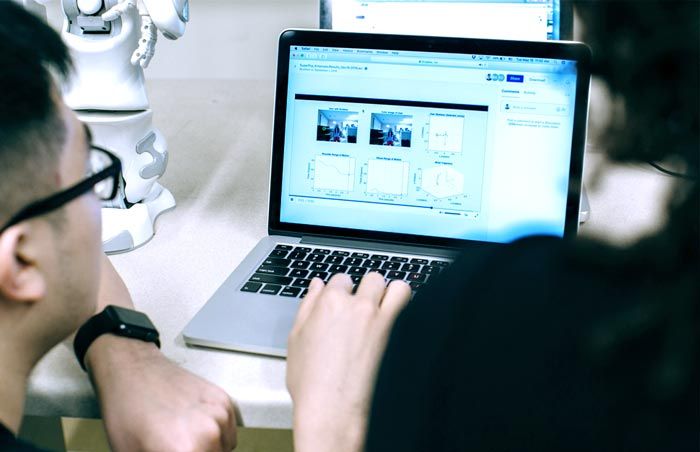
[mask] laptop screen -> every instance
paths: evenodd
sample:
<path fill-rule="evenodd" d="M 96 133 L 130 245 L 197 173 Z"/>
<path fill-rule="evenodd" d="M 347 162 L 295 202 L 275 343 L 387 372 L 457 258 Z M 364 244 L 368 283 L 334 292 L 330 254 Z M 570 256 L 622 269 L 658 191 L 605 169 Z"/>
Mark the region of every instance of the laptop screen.
<path fill-rule="evenodd" d="M 471 240 L 506 242 L 530 234 L 564 235 L 577 74 L 575 61 L 495 55 L 453 54 L 353 48 L 293 46 L 290 55 L 280 218 L 282 222 Z"/>
<path fill-rule="evenodd" d="M 558 0 L 340 0 L 321 0 L 321 23 L 322 27 L 340 31 L 350 31 L 376 33 L 411 34 L 522 40 L 547 40 L 570 39 L 569 5 Z"/>

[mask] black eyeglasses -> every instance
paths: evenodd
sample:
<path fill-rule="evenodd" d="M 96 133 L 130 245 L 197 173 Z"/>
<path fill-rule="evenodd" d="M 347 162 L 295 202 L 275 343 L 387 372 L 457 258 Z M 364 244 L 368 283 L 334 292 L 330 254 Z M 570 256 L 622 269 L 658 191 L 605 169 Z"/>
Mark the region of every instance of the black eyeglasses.
<path fill-rule="evenodd" d="M 96 145 L 90 145 L 89 156 L 89 167 L 86 179 L 68 188 L 43 199 L 30 203 L 13 216 L 0 230 L 0 234 L 10 227 L 28 219 L 43 215 L 59 208 L 91 190 L 103 201 L 109 201 L 116 197 L 119 186 L 119 179 L 121 172 L 121 163 L 118 157 L 109 151 Z"/>

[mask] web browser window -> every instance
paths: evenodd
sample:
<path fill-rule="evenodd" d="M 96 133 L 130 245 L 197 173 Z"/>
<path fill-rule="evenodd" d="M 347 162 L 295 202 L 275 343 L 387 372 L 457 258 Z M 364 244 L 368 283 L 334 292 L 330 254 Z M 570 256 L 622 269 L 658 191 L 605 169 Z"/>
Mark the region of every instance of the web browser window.
<path fill-rule="evenodd" d="M 280 220 L 284 222 L 486 241 L 508 242 L 522 236 L 539 233 L 562 236 L 564 231 L 577 74 L 575 61 L 506 56 L 293 46 L 290 55 Z"/>
<path fill-rule="evenodd" d="M 560 39 L 560 4 L 559 0 L 412 0 L 375 0 L 371 1 L 349 0 L 333 0 L 331 6 L 332 15 L 331 28 L 335 30 L 380 33 L 405 34 L 523 40 L 553 40 Z"/>

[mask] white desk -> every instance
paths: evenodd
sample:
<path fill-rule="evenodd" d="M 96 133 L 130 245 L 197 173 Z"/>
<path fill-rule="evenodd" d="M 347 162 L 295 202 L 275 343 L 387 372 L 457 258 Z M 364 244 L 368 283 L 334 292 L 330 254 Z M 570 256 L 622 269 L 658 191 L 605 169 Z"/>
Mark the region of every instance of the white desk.
<path fill-rule="evenodd" d="M 248 427 L 291 428 L 291 401 L 285 387 L 285 361 L 281 359 L 187 347 L 179 333 L 236 265 L 266 232 L 268 185 L 272 118 L 273 81 L 154 81 L 149 86 L 156 124 L 169 140 L 170 163 L 162 182 L 172 191 L 178 203 L 177 209 L 163 215 L 157 223 L 157 233 L 153 240 L 138 250 L 113 257 L 112 261 L 129 287 L 137 307 L 148 313 L 161 332 L 163 353 L 182 366 L 219 385 L 231 395 L 239 411 L 239 422 Z M 628 242 L 642 232 L 659 226 L 658 206 L 663 204 L 668 178 L 645 166 L 616 167 L 604 173 L 598 189 L 590 177 L 605 165 L 601 155 L 591 150 L 586 158 L 586 178 L 592 210 L 591 220 L 581 228 L 581 234 L 608 237 L 619 243 Z M 31 378 L 26 415 L 42 416 L 99 417 L 96 399 L 86 376 L 79 367 L 68 346 L 62 343 L 41 361 Z"/>

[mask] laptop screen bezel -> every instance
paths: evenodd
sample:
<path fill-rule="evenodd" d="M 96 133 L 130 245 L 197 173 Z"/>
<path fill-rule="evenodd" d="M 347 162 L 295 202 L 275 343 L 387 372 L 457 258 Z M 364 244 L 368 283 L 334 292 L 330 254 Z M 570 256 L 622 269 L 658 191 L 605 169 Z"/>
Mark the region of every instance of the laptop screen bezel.
<path fill-rule="evenodd" d="M 560 0 L 559 21 L 560 27 L 559 32 L 560 40 L 573 40 L 573 30 L 574 18 L 572 0 Z M 333 0 L 320 0 L 319 9 L 319 24 L 321 29 L 332 30 L 332 4 Z"/>
<path fill-rule="evenodd" d="M 268 233 L 272 235 L 318 236 L 394 243 L 456 248 L 475 240 L 438 237 L 282 222 L 280 218 L 281 213 L 284 148 L 290 53 L 291 46 L 345 47 L 352 48 L 495 55 L 576 60 L 578 68 L 571 154 L 569 170 L 569 186 L 563 235 L 565 239 L 575 237 L 577 231 L 581 188 L 590 77 L 590 50 L 585 44 L 555 41 L 514 41 L 396 35 L 383 35 L 313 30 L 286 30 L 280 35 L 278 53 L 276 92 L 274 109 L 268 226 Z"/>

